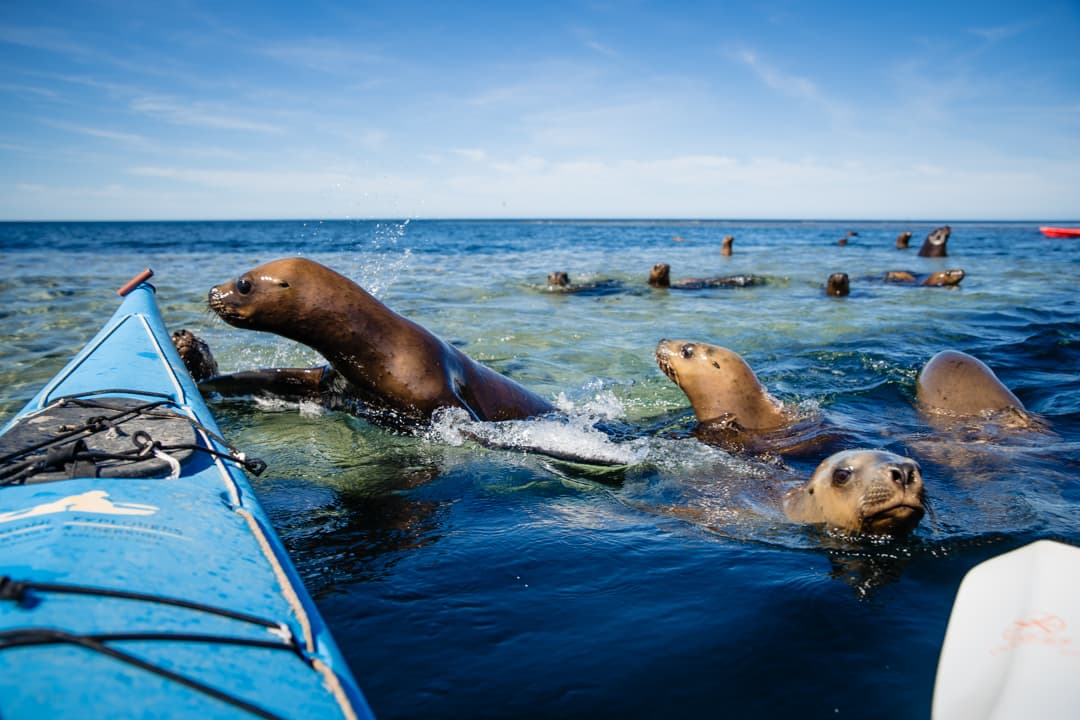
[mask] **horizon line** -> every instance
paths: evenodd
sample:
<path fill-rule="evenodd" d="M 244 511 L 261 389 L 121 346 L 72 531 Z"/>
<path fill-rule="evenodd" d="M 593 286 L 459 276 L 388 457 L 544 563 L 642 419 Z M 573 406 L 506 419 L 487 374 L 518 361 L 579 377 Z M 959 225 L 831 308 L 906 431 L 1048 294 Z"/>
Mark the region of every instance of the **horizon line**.
<path fill-rule="evenodd" d="M 1080 219 L 1067 219 L 1053 218 L 1040 220 L 1008 218 L 963 218 L 948 220 L 940 218 L 925 218 L 761 217 L 756 218 L 635 216 L 616 217 L 566 216 L 481 217 L 416 217 L 412 216 L 358 217 L 341 217 L 221 218 L 85 219 L 12 219 L 0 218 L 0 224 L 123 223 L 255 223 L 260 222 L 275 223 L 374 222 L 498 222 L 575 223 L 755 223 L 779 222 L 794 223 L 964 223 L 997 223 L 1047 225 L 1080 223 Z"/>

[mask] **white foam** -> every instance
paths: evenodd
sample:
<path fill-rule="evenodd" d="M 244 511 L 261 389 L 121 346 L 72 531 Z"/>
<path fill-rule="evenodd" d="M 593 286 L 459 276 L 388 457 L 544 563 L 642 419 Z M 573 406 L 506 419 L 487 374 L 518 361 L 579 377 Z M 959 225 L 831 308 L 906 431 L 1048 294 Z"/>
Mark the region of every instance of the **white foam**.
<path fill-rule="evenodd" d="M 594 427 L 595 417 L 571 414 L 561 418 L 547 418 L 494 422 L 482 422 L 473 420 L 464 409 L 448 408 L 439 411 L 433 417 L 428 438 L 457 446 L 471 440 L 493 448 L 530 452 L 587 463 L 607 465 L 631 465 L 643 462 L 649 453 L 648 439 L 643 438 L 621 443 L 613 441 L 609 436 Z"/>

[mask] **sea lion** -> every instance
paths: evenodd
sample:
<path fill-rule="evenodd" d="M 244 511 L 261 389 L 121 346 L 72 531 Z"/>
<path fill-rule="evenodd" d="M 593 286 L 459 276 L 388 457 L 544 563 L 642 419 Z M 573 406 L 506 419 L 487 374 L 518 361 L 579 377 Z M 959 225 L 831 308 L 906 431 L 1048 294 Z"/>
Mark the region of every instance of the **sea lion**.
<path fill-rule="evenodd" d="M 707 278 L 692 278 L 672 283 L 670 279 L 670 266 L 666 263 L 658 263 L 651 268 L 648 283 L 651 287 L 679 290 L 693 290 L 717 287 L 745 287 L 760 284 L 762 279 L 751 275 L 738 275 Z"/>
<path fill-rule="evenodd" d="M 928 235 L 918 253 L 919 257 L 947 257 L 947 243 L 951 234 L 951 227 L 947 225 L 936 229 Z"/>
<path fill-rule="evenodd" d="M 734 236 L 729 235 L 724 238 L 722 242 L 721 255 L 727 257 L 732 256 L 733 252 L 733 248 Z"/>
<path fill-rule="evenodd" d="M 906 231 L 899 234 L 896 240 L 896 249 L 908 249 L 910 245 L 910 240 L 912 236 L 912 232 Z"/>
<path fill-rule="evenodd" d="M 548 274 L 545 290 L 550 293 L 563 294 L 579 294 L 602 295 L 617 293 L 623 289 L 623 283 L 613 279 L 599 279 L 582 282 L 571 282 L 568 272 L 562 271 L 555 271 Z"/>
<path fill-rule="evenodd" d="M 884 277 L 885 282 L 901 284 L 916 284 L 928 287 L 949 287 L 958 286 L 967 274 L 961 269 L 951 269 L 934 272 L 924 278 L 911 271 L 904 270 L 887 272 Z"/>
<path fill-rule="evenodd" d="M 850 291 L 850 282 L 847 273 L 832 273 L 827 280 L 825 291 L 827 295 L 840 297 L 849 295 Z"/>
<path fill-rule="evenodd" d="M 916 385 L 916 395 L 919 406 L 928 412 L 959 416 L 976 416 L 1012 408 L 1024 412 L 1024 405 L 997 377 L 989 367 L 973 356 L 954 350 L 947 350 L 938 353 L 928 361 L 919 374 Z"/>
<path fill-rule="evenodd" d="M 208 346 L 204 341 L 184 328 L 171 334 L 171 338 L 174 346 L 181 357 L 193 378 L 197 382 L 205 380 L 218 374 L 218 365 Z"/>
<path fill-rule="evenodd" d="M 785 515 L 794 522 L 822 524 L 852 533 L 901 536 L 908 534 L 926 513 L 926 496 L 920 467 L 915 461 L 889 452 L 874 450 L 848 450 L 833 454 L 824 460 L 805 483 L 789 490 L 783 500 Z"/>
<path fill-rule="evenodd" d="M 736 353 L 728 349 L 706 343 L 664 339 L 659 342 L 655 352 L 656 361 L 661 370 L 687 395 L 699 423 L 734 423 L 740 430 L 757 431 L 768 431 L 789 425 L 793 419 L 780 402 L 771 397 L 758 380 L 750 366 Z"/>
<path fill-rule="evenodd" d="M 396 422 L 427 421 L 439 407 L 463 407 L 474 419 L 489 421 L 520 419 L 550 413 L 555 407 L 521 385 L 476 362 L 417 323 L 400 316 L 349 279 L 327 267 L 305 258 L 287 258 L 266 263 L 208 291 L 208 306 L 227 323 L 236 327 L 271 332 L 304 344 L 319 352 L 329 363 L 329 367 L 257 371 L 214 377 L 199 386 L 223 394 L 247 394 L 261 388 L 295 397 L 310 397 L 326 401 L 329 394 L 338 393 L 346 400 L 361 403 L 365 412 Z"/>
<path fill-rule="evenodd" d="M 548 274 L 547 278 L 548 286 L 551 288 L 558 288 L 569 287 L 570 283 L 568 274 L 564 271 L 557 271 Z"/>

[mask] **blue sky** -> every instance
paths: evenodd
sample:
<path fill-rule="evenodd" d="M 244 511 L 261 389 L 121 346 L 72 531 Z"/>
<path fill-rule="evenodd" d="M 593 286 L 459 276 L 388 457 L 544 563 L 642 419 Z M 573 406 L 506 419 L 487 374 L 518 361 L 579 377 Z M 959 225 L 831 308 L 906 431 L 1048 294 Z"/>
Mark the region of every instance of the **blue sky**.
<path fill-rule="evenodd" d="M 192 0 L 73 2 L 0 0 L 0 219 L 178 219 L 542 217 L 993 219 L 1080 220 L 1080 5 L 1074 0 L 880 3 L 858 2 L 400 2 L 208 3 Z"/>

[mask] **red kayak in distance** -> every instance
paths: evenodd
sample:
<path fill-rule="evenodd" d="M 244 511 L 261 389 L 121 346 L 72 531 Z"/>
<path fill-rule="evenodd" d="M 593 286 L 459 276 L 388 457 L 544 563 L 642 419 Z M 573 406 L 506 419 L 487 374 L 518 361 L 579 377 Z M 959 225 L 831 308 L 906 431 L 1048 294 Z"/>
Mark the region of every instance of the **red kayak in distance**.
<path fill-rule="evenodd" d="M 1038 229 L 1046 236 L 1052 238 L 1080 238 L 1080 228 L 1065 228 L 1042 226 Z"/>

